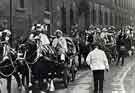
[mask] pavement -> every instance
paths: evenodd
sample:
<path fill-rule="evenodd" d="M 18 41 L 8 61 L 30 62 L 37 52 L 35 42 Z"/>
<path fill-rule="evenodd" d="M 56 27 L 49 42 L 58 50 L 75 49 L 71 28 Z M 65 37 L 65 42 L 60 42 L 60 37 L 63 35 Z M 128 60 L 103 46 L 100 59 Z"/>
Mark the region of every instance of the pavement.
<path fill-rule="evenodd" d="M 135 87 L 134 89 L 135 83 L 135 72 L 134 74 L 135 68 L 134 69 L 135 64 L 134 59 L 135 61 L 135 56 L 131 56 L 133 57 L 127 57 L 125 60 L 125 65 L 123 66 L 119 65 L 119 66 L 114 65 L 116 64 L 111 64 L 110 66 L 110 70 L 109 72 L 105 72 L 104 89 L 104 93 L 135 93 Z M 63 84 L 60 80 L 56 81 L 55 80 L 55 85 L 56 91 L 50 93 L 94 93 L 92 92 L 94 88 L 93 87 L 93 83 L 92 72 L 89 70 L 82 70 L 77 73 L 77 76 L 75 81 L 70 83 L 68 88 L 65 89 Z M 25 91 L 24 90 L 20 92 L 20 91 L 17 90 L 17 85 L 15 80 L 13 77 L 12 84 L 12 93 L 25 93 Z M 1 78 L 2 84 L 1 89 L 2 87 L 2 92 L 0 93 L 7 93 L 6 90 L 6 80 L 2 79 Z"/>

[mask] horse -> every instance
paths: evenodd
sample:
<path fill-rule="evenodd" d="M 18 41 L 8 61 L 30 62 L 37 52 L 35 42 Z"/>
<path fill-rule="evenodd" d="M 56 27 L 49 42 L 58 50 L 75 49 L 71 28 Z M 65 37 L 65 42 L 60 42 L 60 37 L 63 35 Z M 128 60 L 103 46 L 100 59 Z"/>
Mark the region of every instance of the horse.
<path fill-rule="evenodd" d="M 27 81 L 27 85 L 29 81 L 33 86 L 37 88 L 37 87 L 41 89 L 42 91 L 43 87 L 43 80 L 46 79 L 47 85 L 46 90 L 49 90 L 49 88 L 48 88 L 51 82 L 54 78 L 54 74 L 56 70 L 57 67 L 56 66 L 57 56 L 55 55 L 57 55 L 55 51 L 52 47 L 48 46 L 45 46 L 45 48 L 42 52 L 41 49 L 37 42 L 32 41 L 28 40 L 23 44 L 20 44 L 18 49 L 18 53 L 24 54 L 23 59 L 24 64 L 22 65 L 25 65 L 23 69 L 27 69 L 27 72 L 30 72 L 28 73 L 22 73 L 23 77 L 26 77 Z M 50 49 L 47 49 L 48 48 Z M 43 56 L 44 55 L 46 56 Z"/>
<path fill-rule="evenodd" d="M 76 64 L 75 59 L 77 55 L 77 50 L 72 38 L 70 37 L 65 37 L 67 44 L 68 49 L 67 54 L 66 52 L 69 62 L 69 69 L 72 76 L 72 81 L 74 81 L 76 76 L 77 70 L 77 62 Z"/>
<path fill-rule="evenodd" d="M 11 79 L 13 75 L 16 79 L 18 84 L 18 88 L 21 89 L 21 82 L 19 76 L 19 75 L 16 71 L 16 65 L 15 61 L 16 57 L 16 51 L 15 53 L 14 49 L 10 48 L 8 45 L 1 43 L 0 46 L 0 52 L 1 50 L 0 55 L 0 77 L 6 79 L 7 79 L 7 85 L 8 93 L 11 93 Z"/>
<path fill-rule="evenodd" d="M 79 68 L 82 68 L 82 62 L 81 63 L 82 56 L 84 58 L 84 62 L 83 65 L 87 66 L 85 65 L 88 65 L 84 63 L 87 63 L 85 61 L 87 56 L 91 49 L 91 40 L 90 39 L 91 35 L 86 33 L 84 30 L 84 32 L 82 31 L 77 31 L 75 32 L 74 32 L 72 36 L 74 38 L 73 42 L 74 41 L 77 51 L 79 59 L 78 58 L 79 64 Z"/>
<path fill-rule="evenodd" d="M 23 44 L 20 44 L 20 45 L 16 47 L 16 54 L 17 52 L 16 63 L 17 67 L 16 68 L 17 73 L 21 74 L 20 79 L 22 83 L 22 87 L 23 85 L 25 89 L 27 92 L 30 85 L 29 82 L 30 78 L 29 74 L 30 76 L 30 67 L 26 62 L 24 59 L 25 59 L 26 53 L 25 48 Z"/>

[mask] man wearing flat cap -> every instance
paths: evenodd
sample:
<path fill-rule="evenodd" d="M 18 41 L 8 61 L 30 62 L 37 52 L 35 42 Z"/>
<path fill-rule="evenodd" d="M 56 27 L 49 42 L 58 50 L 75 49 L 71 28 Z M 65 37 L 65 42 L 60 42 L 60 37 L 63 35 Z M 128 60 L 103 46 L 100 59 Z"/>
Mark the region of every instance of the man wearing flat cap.
<path fill-rule="evenodd" d="M 97 42 L 96 42 L 92 44 L 93 46 L 93 51 L 91 51 L 88 55 L 86 59 L 87 64 L 89 65 L 93 73 L 94 81 L 94 93 L 103 93 L 103 86 L 104 76 L 104 72 L 105 70 L 109 71 L 109 67 L 107 58 L 105 52 L 99 49 L 99 46 Z"/>

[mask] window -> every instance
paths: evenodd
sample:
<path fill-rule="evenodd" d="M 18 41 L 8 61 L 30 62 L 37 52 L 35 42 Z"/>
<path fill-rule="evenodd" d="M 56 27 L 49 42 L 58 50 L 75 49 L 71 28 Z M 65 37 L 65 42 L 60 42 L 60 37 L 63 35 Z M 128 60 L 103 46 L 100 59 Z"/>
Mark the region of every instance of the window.
<path fill-rule="evenodd" d="M 20 8 L 24 8 L 24 0 L 20 0 Z"/>
<path fill-rule="evenodd" d="M 113 25 L 113 14 L 114 13 L 110 12 L 110 25 Z"/>
<path fill-rule="evenodd" d="M 63 6 L 61 9 L 62 14 L 61 12 L 62 24 L 62 30 L 65 34 L 66 32 L 66 8 Z"/>
<path fill-rule="evenodd" d="M 96 12 L 94 8 L 93 7 L 92 14 L 92 24 L 95 25 L 96 23 Z"/>
<path fill-rule="evenodd" d="M 70 27 L 72 27 L 74 23 L 74 14 L 72 8 L 70 10 Z"/>
<path fill-rule="evenodd" d="M 49 7 L 50 5 L 49 0 L 45 0 L 46 2 L 45 1 L 46 5 L 46 10 L 49 11 Z M 51 2 L 51 1 L 50 0 L 50 2 Z"/>
<path fill-rule="evenodd" d="M 103 21 L 103 19 L 101 7 L 99 9 L 99 24 L 102 25 Z"/>
<path fill-rule="evenodd" d="M 115 15 L 115 25 L 119 24 L 118 23 L 118 17 L 116 13 Z"/>
<path fill-rule="evenodd" d="M 108 12 L 106 10 L 105 15 L 105 25 L 108 25 Z"/>

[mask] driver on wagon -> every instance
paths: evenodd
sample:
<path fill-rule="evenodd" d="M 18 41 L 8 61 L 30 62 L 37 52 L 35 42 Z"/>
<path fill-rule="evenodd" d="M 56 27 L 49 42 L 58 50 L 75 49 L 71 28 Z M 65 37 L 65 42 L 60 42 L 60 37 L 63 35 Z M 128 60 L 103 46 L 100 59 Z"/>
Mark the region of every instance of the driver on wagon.
<path fill-rule="evenodd" d="M 55 49 L 56 47 L 56 49 L 58 53 L 59 56 L 60 54 L 60 61 L 63 61 L 61 62 L 65 61 L 65 55 L 68 49 L 67 48 L 67 43 L 64 37 L 63 38 L 63 34 L 61 30 L 56 30 L 56 38 L 53 40 L 52 45 Z"/>
<path fill-rule="evenodd" d="M 43 31 L 45 31 L 43 26 L 40 24 L 36 24 L 36 25 L 32 27 L 32 33 L 29 38 L 29 39 L 33 41 L 38 38 L 40 39 L 42 45 L 50 44 L 50 42 L 46 34 L 45 35 Z"/>
<path fill-rule="evenodd" d="M 45 52 L 44 53 L 45 55 L 48 48 L 46 47 L 51 44 L 50 43 L 50 42 L 47 35 L 43 33 L 45 32 L 43 31 L 46 31 L 44 27 L 42 26 L 44 25 L 39 24 L 35 24 L 37 25 L 32 27 L 32 32 L 30 36 L 29 35 L 29 40 L 34 41 L 38 41 L 40 42 L 36 42 L 40 47 L 40 49 L 38 49 L 38 56 L 40 56 L 42 54 L 41 51 Z"/>

